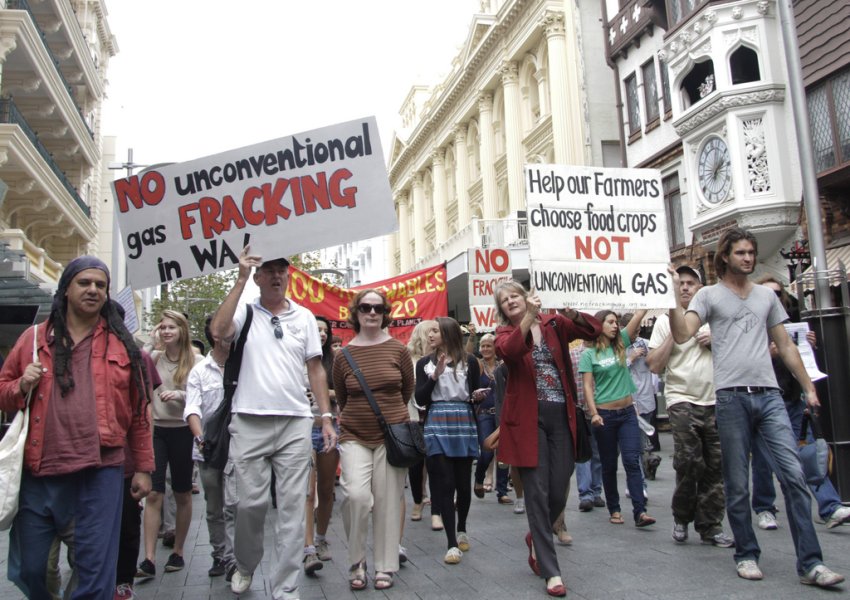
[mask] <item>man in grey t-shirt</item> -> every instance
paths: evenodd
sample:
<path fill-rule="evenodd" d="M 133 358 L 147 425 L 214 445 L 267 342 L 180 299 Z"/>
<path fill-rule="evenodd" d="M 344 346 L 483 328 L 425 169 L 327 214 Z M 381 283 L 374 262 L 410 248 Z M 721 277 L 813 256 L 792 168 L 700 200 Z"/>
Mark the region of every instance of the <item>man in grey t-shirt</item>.
<path fill-rule="evenodd" d="M 721 282 L 698 291 L 685 312 L 682 306 L 678 274 L 671 266 L 670 271 L 678 306 L 670 311 L 671 330 L 676 343 L 684 343 L 695 334 L 703 322 L 711 326 L 716 399 L 716 417 L 721 449 L 727 513 L 735 539 L 737 573 L 741 578 L 755 580 L 764 578 L 758 564 L 760 550 L 752 525 L 748 484 L 750 447 L 755 443 L 772 459 L 783 489 L 797 557 L 797 569 L 801 583 L 828 588 L 842 582 L 845 578 L 823 565 L 821 551 L 811 518 L 811 503 L 791 427 L 774 373 L 768 349 L 768 335 L 775 344 L 780 357 L 802 386 L 810 409 L 815 410 L 819 405 L 815 389 L 803 365 L 796 347 L 790 339 L 783 325 L 787 315 L 775 295 L 768 289 L 752 283 L 748 277 L 754 270 L 757 254 L 757 241 L 750 232 L 734 227 L 721 236 L 713 263 Z"/>

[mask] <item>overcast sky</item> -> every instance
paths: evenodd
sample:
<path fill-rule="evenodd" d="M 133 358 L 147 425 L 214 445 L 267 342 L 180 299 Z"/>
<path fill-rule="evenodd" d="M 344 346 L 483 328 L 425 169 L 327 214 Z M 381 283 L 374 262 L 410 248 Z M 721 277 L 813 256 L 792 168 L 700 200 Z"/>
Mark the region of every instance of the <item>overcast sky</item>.
<path fill-rule="evenodd" d="M 134 149 L 135 162 L 142 164 L 185 161 L 319 127 L 371 115 L 377 116 L 385 157 L 400 105 L 413 83 L 435 84 L 439 75 L 449 72 L 451 60 L 464 42 L 473 14 L 479 10 L 478 0 L 335 0 L 313 1 L 281 0 L 147 0 L 143 2 L 107 0 L 108 20 L 120 52 L 110 60 L 102 133 L 117 136 L 117 158 L 124 160 L 128 146 Z"/>

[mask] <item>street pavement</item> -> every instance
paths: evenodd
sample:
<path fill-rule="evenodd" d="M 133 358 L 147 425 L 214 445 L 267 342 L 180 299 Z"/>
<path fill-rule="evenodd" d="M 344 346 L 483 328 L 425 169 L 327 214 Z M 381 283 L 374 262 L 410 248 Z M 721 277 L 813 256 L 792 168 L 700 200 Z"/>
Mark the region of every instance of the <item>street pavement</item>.
<path fill-rule="evenodd" d="M 605 508 L 579 513 L 575 485 L 568 501 L 567 522 L 573 545 L 556 547 L 569 598 L 591 600 L 768 599 L 772 600 L 832 597 L 836 593 L 801 585 L 796 574 L 794 551 L 781 496 L 776 500 L 780 508 L 778 531 L 755 530 L 762 548 L 761 566 L 766 578 L 761 582 L 745 581 L 736 576 L 732 550 L 699 544 L 699 536 L 691 530 L 691 539 L 680 545 L 671 540 L 672 521 L 669 505 L 675 477 L 671 461 L 672 441 L 669 434 L 661 434 L 663 460 L 655 480 L 649 482 L 649 512 L 659 520 L 655 526 L 640 530 L 632 525 L 630 501 L 624 496 L 625 480 L 620 468 L 620 487 L 625 525 L 609 525 Z M 473 498 L 467 525 L 472 547 L 458 566 L 442 563 L 446 548 L 444 532 L 432 532 L 427 509 L 421 522 L 406 521 L 404 540 L 409 559 L 396 576 L 393 589 L 374 591 L 372 574 L 366 591 L 352 593 L 348 586 L 345 536 L 339 511 L 340 488 L 328 536 L 334 556 L 315 577 L 302 577 L 301 600 L 374 598 L 438 600 L 443 598 L 500 600 L 539 599 L 546 598 L 544 581 L 534 576 L 528 566 L 524 536 L 528 529 L 525 515 L 514 515 L 512 506 L 497 504 L 494 492 L 481 499 Z M 186 569 L 175 573 L 162 573 L 170 549 L 157 548 L 157 578 L 135 586 L 140 599 L 228 599 L 234 597 L 223 577 L 209 578 L 210 549 L 203 511 L 202 495 L 194 496 L 193 518 L 185 551 Z M 826 564 L 850 577 L 850 524 L 832 529 L 816 524 Z M 265 559 L 255 574 L 251 590 L 242 596 L 249 600 L 271 598 L 266 577 L 268 563 Z M 4 578 L 0 585 L 0 599 L 21 599 L 21 593 Z M 8 535 L 0 535 L 0 567 L 5 575 L 8 550 Z M 270 514 L 265 531 L 266 556 L 270 556 L 275 524 Z M 838 593 L 845 594 L 850 585 L 845 584 Z M 407 491 L 408 511 L 412 502 Z"/>

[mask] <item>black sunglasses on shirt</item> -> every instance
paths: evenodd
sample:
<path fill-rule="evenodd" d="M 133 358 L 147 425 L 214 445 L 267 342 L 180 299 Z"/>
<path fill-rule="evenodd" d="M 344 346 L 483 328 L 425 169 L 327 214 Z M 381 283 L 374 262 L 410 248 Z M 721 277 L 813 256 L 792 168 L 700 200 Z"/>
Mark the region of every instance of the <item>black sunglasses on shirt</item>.
<path fill-rule="evenodd" d="M 274 334 L 277 339 L 283 339 L 283 331 L 280 322 L 279 317 L 275 316 L 271 318 L 271 322 L 274 328 Z"/>

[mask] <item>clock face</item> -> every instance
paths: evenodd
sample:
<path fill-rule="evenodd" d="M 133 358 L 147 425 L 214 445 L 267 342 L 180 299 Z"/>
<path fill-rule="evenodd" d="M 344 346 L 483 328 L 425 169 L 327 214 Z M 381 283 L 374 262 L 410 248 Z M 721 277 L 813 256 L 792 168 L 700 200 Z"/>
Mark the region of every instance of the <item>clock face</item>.
<path fill-rule="evenodd" d="M 725 142 L 720 137 L 711 137 L 703 146 L 699 154 L 698 165 L 698 180 L 703 195 L 706 201 L 713 204 L 720 203 L 728 197 L 732 186 L 732 174 L 729 150 Z"/>

